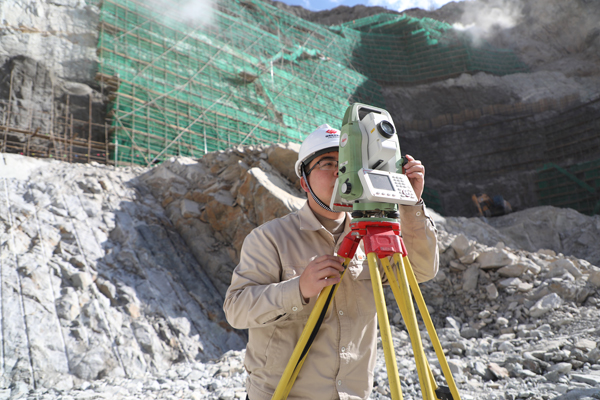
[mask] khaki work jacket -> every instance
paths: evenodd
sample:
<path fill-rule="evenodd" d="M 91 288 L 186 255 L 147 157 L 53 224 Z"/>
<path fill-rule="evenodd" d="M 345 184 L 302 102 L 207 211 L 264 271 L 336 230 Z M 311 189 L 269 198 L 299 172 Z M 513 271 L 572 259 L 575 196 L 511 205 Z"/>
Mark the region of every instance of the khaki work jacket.
<path fill-rule="evenodd" d="M 319 256 L 336 253 L 345 235 L 350 231 L 348 215 L 344 232 L 335 244 L 333 235 L 320 224 L 307 203 L 303 208 L 284 217 L 270 221 L 253 230 L 244 240 L 239 264 L 234 271 L 224 304 L 224 309 L 228 322 L 236 329 L 248 329 L 249 336 L 244 363 L 248 373 L 247 386 L 248 395 L 251 400 L 267 400 L 271 398 L 316 301 L 316 297 L 303 304 L 299 288 L 299 277 L 310 261 Z M 293 399 L 367 399 L 371 393 L 376 356 L 377 323 L 375 303 L 367 260 L 361 244 L 349 266 L 288 398 Z M 415 275 L 420 283 L 433 278 L 438 271 L 438 253 L 435 226 L 426 213 L 424 205 L 400 206 L 402 235 Z"/>

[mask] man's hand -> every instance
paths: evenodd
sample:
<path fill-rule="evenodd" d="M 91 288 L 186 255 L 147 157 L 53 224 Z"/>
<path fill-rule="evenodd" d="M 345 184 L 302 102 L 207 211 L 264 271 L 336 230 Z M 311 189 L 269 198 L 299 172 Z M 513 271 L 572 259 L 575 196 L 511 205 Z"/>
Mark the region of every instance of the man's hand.
<path fill-rule="evenodd" d="M 410 182 L 417 197 L 420 201 L 424 188 L 424 184 L 425 168 L 419 160 L 415 160 L 411 155 L 406 154 L 405 157 L 408 161 L 403 167 L 404 174 L 408 177 Z"/>
<path fill-rule="evenodd" d="M 319 294 L 322 289 L 328 286 L 336 284 L 340 282 L 341 278 L 340 274 L 344 271 L 342 264 L 344 258 L 331 255 L 325 255 L 316 258 L 309 263 L 301 275 L 299 284 L 301 293 L 305 301 Z"/>

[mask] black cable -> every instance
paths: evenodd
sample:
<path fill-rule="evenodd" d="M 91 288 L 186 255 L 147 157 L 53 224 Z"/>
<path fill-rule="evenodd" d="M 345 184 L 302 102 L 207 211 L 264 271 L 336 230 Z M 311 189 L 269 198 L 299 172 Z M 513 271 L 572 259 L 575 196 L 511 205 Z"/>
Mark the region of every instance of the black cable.
<path fill-rule="evenodd" d="M 332 288 L 323 307 L 318 319 L 305 346 L 297 363 L 296 369 L 308 352 L 321 326 L 330 304 L 333 298 L 333 295 L 338 284 L 334 284 Z"/>
<path fill-rule="evenodd" d="M 314 193 L 308 181 L 307 177 L 305 173 L 304 165 L 302 165 L 301 170 L 302 170 L 302 174 L 308 188 L 309 192 L 316 203 L 327 211 L 332 212 L 336 212 L 322 202 Z"/>

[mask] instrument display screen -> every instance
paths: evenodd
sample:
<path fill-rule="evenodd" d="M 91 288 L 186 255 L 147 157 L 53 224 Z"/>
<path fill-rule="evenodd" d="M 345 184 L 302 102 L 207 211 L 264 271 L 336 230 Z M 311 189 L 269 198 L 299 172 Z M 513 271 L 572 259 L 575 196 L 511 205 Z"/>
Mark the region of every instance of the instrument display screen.
<path fill-rule="evenodd" d="M 368 173 L 369 178 L 371 181 L 374 188 L 384 190 L 394 191 L 394 188 L 390 179 L 387 175 L 382 175 L 378 174 Z"/>

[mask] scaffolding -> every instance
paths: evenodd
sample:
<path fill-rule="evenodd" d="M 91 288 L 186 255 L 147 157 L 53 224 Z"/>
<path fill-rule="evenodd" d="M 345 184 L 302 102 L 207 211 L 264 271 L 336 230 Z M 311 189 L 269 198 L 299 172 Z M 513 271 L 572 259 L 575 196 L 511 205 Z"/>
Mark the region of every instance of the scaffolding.
<path fill-rule="evenodd" d="M 110 97 L 111 139 L 111 157 L 117 165 L 132 164 L 150 165 L 172 156 L 200 157 L 209 152 L 241 144 L 259 145 L 286 142 L 301 142 L 304 136 L 322 123 L 337 125 L 349 103 L 360 102 L 384 107 L 381 84 L 421 83 L 467 72 L 484 71 L 499 74 L 519 72 L 525 68 L 511 52 L 490 48 L 477 50 L 469 47 L 466 40 L 448 26 L 433 20 L 385 14 L 355 21 L 356 27 L 346 24 L 328 27 L 306 21 L 258 0 L 222 0 L 217 3 L 212 24 L 202 26 L 192 25 L 161 12 L 153 3 L 130 0 L 103 0 L 101 4 L 98 50 L 100 63 L 97 78 Z"/>
<path fill-rule="evenodd" d="M 75 114 L 70 108 L 70 95 L 66 96 L 65 107 L 59 109 L 51 98 L 52 112 L 37 114 L 19 104 L 12 96 L 12 89 L 10 95 L 8 100 L 0 100 L 0 152 L 19 154 L 39 158 L 51 158 L 74 163 L 84 163 L 97 162 L 103 164 L 111 164 L 108 137 L 109 127 L 107 123 L 94 122 L 93 114 L 104 110 L 104 104 L 94 104 L 90 95 L 87 109 Z M 21 122 L 15 122 L 15 116 L 25 116 Z"/>

